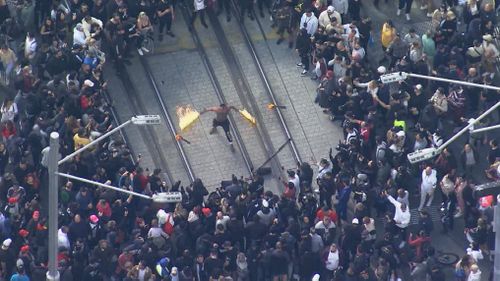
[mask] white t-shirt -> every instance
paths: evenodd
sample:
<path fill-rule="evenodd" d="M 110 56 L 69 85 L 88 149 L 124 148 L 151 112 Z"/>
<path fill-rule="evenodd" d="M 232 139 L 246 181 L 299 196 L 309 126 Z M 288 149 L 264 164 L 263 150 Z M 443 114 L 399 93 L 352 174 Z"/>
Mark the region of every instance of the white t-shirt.
<path fill-rule="evenodd" d="M 194 0 L 194 6 L 196 11 L 198 11 L 202 10 L 206 8 L 204 0 Z"/>
<path fill-rule="evenodd" d="M 325 266 L 327 270 L 332 271 L 337 269 L 339 265 L 339 252 L 338 250 L 333 253 L 330 250 L 326 261 L 326 262 Z"/>

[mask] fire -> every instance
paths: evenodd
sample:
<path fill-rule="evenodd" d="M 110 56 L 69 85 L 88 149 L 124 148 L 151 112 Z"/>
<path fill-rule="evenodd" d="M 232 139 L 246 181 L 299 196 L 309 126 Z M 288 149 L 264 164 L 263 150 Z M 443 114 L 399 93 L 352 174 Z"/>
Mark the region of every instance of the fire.
<path fill-rule="evenodd" d="M 275 104 L 271 103 L 270 102 L 267 106 L 267 108 L 271 110 L 275 108 L 277 106 Z"/>
<path fill-rule="evenodd" d="M 254 125 L 256 124 L 256 120 L 246 109 L 243 109 L 239 110 L 240 113 L 243 117 Z"/>
<path fill-rule="evenodd" d="M 183 130 L 187 128 L 195 122 L 195 121 L 199 119 L 200 113 L 194 109 L 189 105 L 185 105 L 187 106 L 177 106 L 176 109 L 176 115 L 178 116 L 179 120 L 179 126 L 181 130 Z"/>

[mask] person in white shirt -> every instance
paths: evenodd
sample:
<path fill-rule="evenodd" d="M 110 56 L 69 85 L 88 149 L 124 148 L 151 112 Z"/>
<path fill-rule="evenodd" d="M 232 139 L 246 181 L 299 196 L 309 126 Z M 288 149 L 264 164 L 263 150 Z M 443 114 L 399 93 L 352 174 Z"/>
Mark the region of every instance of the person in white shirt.
<path fill-rule="evenodd" d="M 429 199 L 427 203 L 427 207 L 429 207 L 432 203 L 437 182 L 437 172 L 429 166 L 428 166 L 423 170 L 422 175 L 422 180 L 420 188 L 420 202 L 418 210 L 422 210 L 426 201 L 427 197 L 429 195 Z"/>
<path fill-rule="evenodd" d="M 329 276 L 333 276 L 333 272 L 339 267 L 340 261 L 339 251 L 338 250 L 336 244 L 332 243 L 328 252 L 324 254 L 325 269 L 327 270 L 326 276 L 325 277 Z"/>
<path fill-rule="evenodd" d="M 208 28 L 208 25 L 206 24 L 205 17 L 205 11 L 206 7 L 205 2 L 204 0 L 194 0 L 194 9 L 190 22 L 190 24 L 189 28 L 191 29 L 195 21 L 198 14 L 200 15 L 201 24 L 206 28 Z"/>
<path fill-rule="evenodd" d="M 157 219 L 153 219 L 151 223 L 151 227 L 148 233 L 147 237 L 150 238 L 155 238 L 163 236 L 163 237 L 168 238 L 168 234 L 165 233 L 161 227 L 160 227 Z"/>
<path fill-rule="evenodd" d="M 336 18 L 338 24 L 340 24 L 342 23 L 342 19 L 340 15 L 341 14 L 337 12 L 333 6 L 328 6 L 328 8 L 324 11 L 320 13 L 319 18 L 319 26 L 321 26 L 324 28 L 325 28 L 331 23 L 331 19 L 334 18 Z"/>
<path fill-rule="evenodd" d="M 477 264 L 473 264 L 472 266 L 471 264 L 470 270 L 469 277 L 468 275 L 467 281 L 480 281 L 481 279 L 481 273 L 482 273 Z"/>
<path fill-rule="evenodd" d="M 410 211 L 408 207 L 405 203 L 401 203 L 396 200 L 390 195 L 388 195 L 386 191 L 384 194 L 386 195 L 388 200 L 395 206 L 395 213 L 393 219 L 396 225 L 400 230 L 402 235 L 403 235 L 403 239 L 406 239 L 406 230 L 409 225 L 411 217 L 411 215 Z"/>
<path fill-rule="evenodd" d="M 83 27 L 81 23 L 78 23 L 73 30 L 73 45 L 86 46 L 86 36 Z"/>
<path fill-rule="evenodd" d="M 306 10 L 306 11 L 302 16 L 300 23 L 300 28 L 305 28 L 307 31 L 308 35 L 313 36 L 315 33 L 318 27 L 318 20 L 314 14 L 311 10 Z"/>
<path fill-rule="evenodd" d="M 102 28 L 103 26 L 103 22 L 100 20 L 89 15 L 86 15 L 82 20 L 81 24 L 86 38 L 92 37 L 91 36 L 91 27 L 94 23 L 98 25 Z"/>
<path fill-rule="evenodd" d="M 398 202 L 406 204 L 406 205 L 409 209 L 409 193 L 408 191 L 403 189 L 404 188 L 401 188 L 397 190 L 397 195 L 398 195 L 396 199 Z"/>

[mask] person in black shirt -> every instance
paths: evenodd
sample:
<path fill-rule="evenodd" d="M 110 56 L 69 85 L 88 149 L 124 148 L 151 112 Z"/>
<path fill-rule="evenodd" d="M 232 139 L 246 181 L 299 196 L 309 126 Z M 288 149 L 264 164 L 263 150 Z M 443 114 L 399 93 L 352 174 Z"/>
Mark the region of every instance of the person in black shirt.
<path fill-rule="evenodd" d="M 490 145 L 490 149 L 488 153 L 488 160 L 490 164 L 496 163 L 497 159 L 500 159 L 500 149 L 496 140 L 491 140 L 489 144 Z"/>
<path fill-rule="evenodd" d="M 174 9 L 171 0 L 160 0 L 157 6 L 156 12 L 158 17 L 160 26 L 159 27 L 159 40 L 162 41 L 163 39 L 163 34 L 162 34 L 166 26 L 166 34 L 172 37 L 176 37 L 175 36 L 171 31 L 172 22 L 174 15 Z"/>

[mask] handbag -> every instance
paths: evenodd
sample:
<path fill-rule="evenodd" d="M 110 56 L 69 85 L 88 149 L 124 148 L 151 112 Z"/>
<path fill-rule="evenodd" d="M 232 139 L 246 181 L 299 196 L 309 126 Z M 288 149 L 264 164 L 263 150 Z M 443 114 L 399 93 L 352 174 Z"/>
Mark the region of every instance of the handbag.
<path fill-rule="evenodd" d="M 166 221 L 163 227 L 163 231 L 167 234 L 169 235 L 173 234 L 174 230 L 174 227 L 172 223 L 170 223 L 170 214 L 168 214 L 166 220 Z"/>

